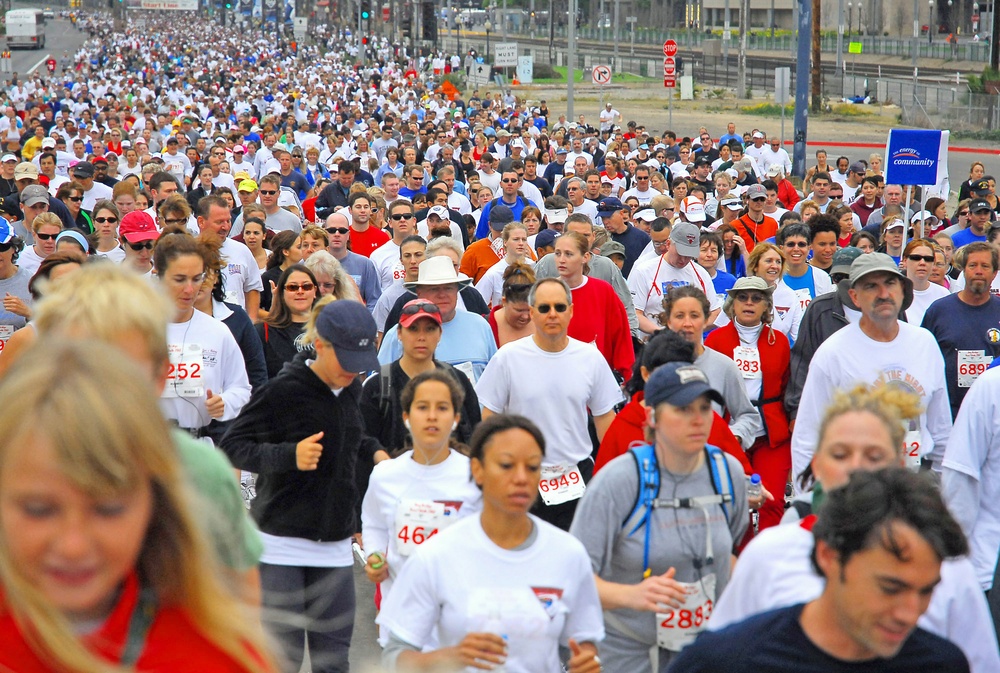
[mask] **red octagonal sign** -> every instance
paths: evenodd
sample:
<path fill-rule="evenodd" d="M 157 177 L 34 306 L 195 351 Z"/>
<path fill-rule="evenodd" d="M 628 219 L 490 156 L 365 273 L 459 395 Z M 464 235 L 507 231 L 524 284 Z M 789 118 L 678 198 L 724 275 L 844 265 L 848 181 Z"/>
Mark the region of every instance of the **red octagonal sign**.
<path fill-rule="evenodd" d="M 676 41 L 672 39 L 669 39 L 665 41 L 663 48 L 663 52 L 665 56 L 672 57 L 677 54 L 677 45 Z"/>

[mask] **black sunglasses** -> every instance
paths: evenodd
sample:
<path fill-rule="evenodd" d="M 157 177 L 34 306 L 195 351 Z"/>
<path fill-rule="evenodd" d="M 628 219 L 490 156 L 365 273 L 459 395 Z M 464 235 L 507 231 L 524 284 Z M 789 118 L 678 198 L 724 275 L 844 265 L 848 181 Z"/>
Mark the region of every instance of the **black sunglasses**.
<path fill-rule="evenodd" d="M 934 262 L 935 258 L 933 255 L 929 255 L 910 254 L 907 258 L 911 261 L 917 262 L 922 261 L 930 263 Z"/>
<path fill-rule="evenodd" d="M 94 221 L 98 223 L 117 223 L 119 218 L 115 217 L 94 217 Z"/>
<path fill-rule="evenodd" d="M 146 241 L 139 243 L 133 243 L 126 241 L 127 244 L 132 250 L 137 252 L 143 250 L 152 250 L 154 246 L 154 241 Z"/>
<path fill-rule="evenodd" d="M 552 305 L 548 304 L 541 304 L 536 307 L 537 311 L 542 314 L 547 314 L 553 309 L 558 313 L 565 313 L 568 309 L 568 304 L 562 303 L 557 303 Z"/>
<path fill-rule="evenodd" d="M 330 234 L 336 234 L 345 235 L 350 233 L 350 228 L 331 227 L 324 230 Z"/>
<path fill-rule="evenodd" d="M 428 302 L 419 304 L 406 306 L 405 305 L 401 311 L 401 315 L 414 315 L 422 312 L 426 313 L 437 314 L 441 313 L 440 308 L 435 304 Z"/>
<path fill-rule="evenodd" d="M 400 221 L 412 218 L 414 213 L 398 213 L 390 216 L 390 219 L 396 221 Z"/>
<path fill-rule="evenodd" d="M 44 234 L 36 232 L 34 236 L 41 240 L 53 240 L 57 238 L 58 234 Z"/>
<path fill-rule="evenodd" d="M 274 195 L 278 193 L 278 191 L 276 190 L 260 190 L 259 193 L 263 195 Z"/>

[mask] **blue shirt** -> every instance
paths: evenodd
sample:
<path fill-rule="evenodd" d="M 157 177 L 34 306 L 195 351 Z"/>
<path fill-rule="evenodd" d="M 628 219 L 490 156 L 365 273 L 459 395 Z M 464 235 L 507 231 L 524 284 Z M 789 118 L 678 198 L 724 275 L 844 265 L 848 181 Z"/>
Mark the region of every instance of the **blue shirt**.
<path fill-rule="evenodd" d="M 348 252 L 347 257 L 340 261 L 341 266 L 354 280 L 369 311 L 373 311 L 376 304 L 381 295 L 381 283 L 374 263 L 368 258 L 353 252 Z"/>
<path fill-rule="evenodd" d="M 952 236 L 953 244 L 956 249 L 973 242 L 986 242 L 987 239 L 985 234 L 980 236 L 975 234 L 970 227 L 956 233 Z"/>
<path fill-rule="evenodd" d="M 520 221 L 522 212 L 525 207 L 532 204 L 518 194 L 515 204 L 511 204 L 502 200 L 502 197 L 493 200 L 484 207 L 475 234 L 476 239 L 483 239 L 487 237 L 489 232 L 489 216 L 492 206 L 496 203 L 501 203 L 512 209 L 514 221 Z"/>
<path fill-rule="evenodd" d="M 457 310 L 453 319 L 442 324 L 442 335 L 434 355 L 435 359 L 457 367 L 471 362 L 474 376 L 471 380 L 474 384 L 481 375 L 489 361 L 496 352 L 497 348 L 490 325 L 482 316 L 462 310 Z M 381 343 L 378 357 L 380 364 L 388 364 L 397 360 L 402 356 L 402 346 L 397 334 L 400 326 L 396 325 L 386 332 Z"/>
<path fill-rule="evenodd" d="M 736 277 L 726 272 L 717 270 L 714 278 L 713 279 L 713 285 L 717 295 L 722 295 L 724 294 L 735 285 Z"/>

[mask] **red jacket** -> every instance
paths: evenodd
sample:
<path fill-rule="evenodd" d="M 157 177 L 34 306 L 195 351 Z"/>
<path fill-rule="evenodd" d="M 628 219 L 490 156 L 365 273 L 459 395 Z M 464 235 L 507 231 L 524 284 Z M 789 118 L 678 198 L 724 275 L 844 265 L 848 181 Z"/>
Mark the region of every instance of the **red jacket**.
<path fill-rule="evenodd" d="M 645 394 L 641 391 L 634 394 L 630 401 L 616 416 L 602 440 L 595 460 L 594 473 L 615 458 L 625 453 L 634 445 L 646 444 L 645 433 L 647 413 L 646 407 L 641 404 Z M 749 475 L 754 472 L 741 446 L 721 416 L 713 412 L 713 423 L 708 442 L 738 459 L 743 467 L 745 474 Z"/>
<path fill-rule="evenodd" d="M 203 636 L 181 608 L 160 606 L 147 635 L 145 646 L 135 666 L 136 672 L 145 673 L 250 673 Z M 123 652 L 133 611 L 138 601 L 139 583 L 134 574 L 127 578 L 117 604 L 103 625 L 94 633 L 84 638 L 89 649 L 110 662 L 118 663 Z M 35 651 L 10 613 L 0 604 L 0 670 L 21 673 L 55 673 L 56 669 Z M 267 671 L 262 663 L 258 670 Z"/>
<path fill-rule="evenodd" d="M 793 184 L 786 179 L 782 179 L 778 184 L 778 199 L 783 206 L 788 210 L 792 210 L 797 203 L 799 202 L 800 198 Z"/>
<path fill-rule="evenodd" d="M 751 400 L 760 409 L 770 446 L 777 446 L 790 441 L 789 421 L 784 408 L 784 398 L 790 370 L 790 347 L 787 337 L 782 333 L 766 325 L 760 335 L 757 345 L 760 355 L 762 375 L 761 397 L 757 400 Z M 705 340 L 705 346 L 733 359 L 734 350 L 740 345 L 740 339 L 733 322 L 724 327 L 713 330 Z"/>

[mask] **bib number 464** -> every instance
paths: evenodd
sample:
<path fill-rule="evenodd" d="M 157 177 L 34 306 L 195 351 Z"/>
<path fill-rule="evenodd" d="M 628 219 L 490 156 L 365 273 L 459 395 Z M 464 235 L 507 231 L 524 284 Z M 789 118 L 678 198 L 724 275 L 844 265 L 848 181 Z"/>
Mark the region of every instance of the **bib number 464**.
<path fill-rule="evenodd" d="M 432 529 L 421 526 L 414 526 L 412 527 L 404 525 L 397 534 L 397 538 L 405 545 L 413 544 L 414 545 L 420 545 L 438 533 L 438 529 L 434 528 Z"/>

